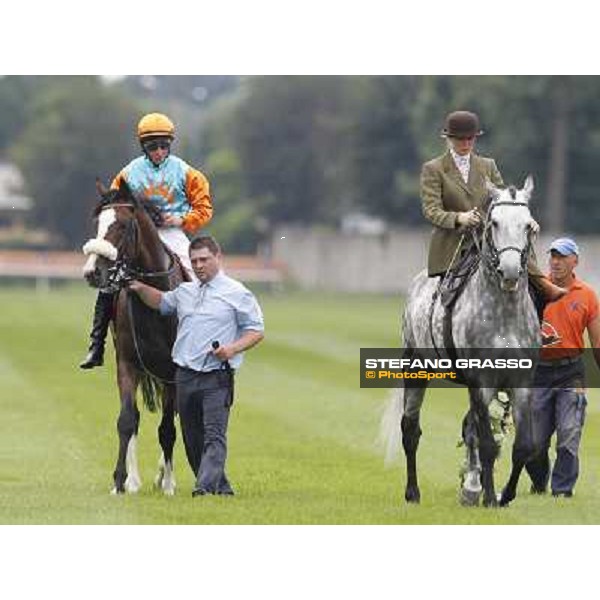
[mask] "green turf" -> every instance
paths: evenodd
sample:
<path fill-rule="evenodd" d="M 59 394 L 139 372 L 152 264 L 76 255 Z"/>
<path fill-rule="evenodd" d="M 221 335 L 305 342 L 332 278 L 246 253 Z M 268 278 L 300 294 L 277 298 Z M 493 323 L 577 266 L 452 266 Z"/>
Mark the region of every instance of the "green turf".
<path fill-rule="evenodd" d="M 402 499 L 405 476 L 402 462 L 387 470 L 375 445 L 380 413 L 389 391 L 359 389 L 359 347 L 387 347 L 397 344 L 399 301 L 394 298 L 293 293 L 260 295 L 266 321 L 266 340 L 248 355 L 238 378 L 236 403 L 231 418 L 228 472 L 238 494 L 233 498 L 190 498 L 193 477 L 186 462 L 179 435 L 175 455 L 178 494 L 166 499 L 151 487 L 159 452 L 156 438 L 157 416 L 142 411 L 139 452 L 143 489 L 136 496 L 109 496 L 117 446 L 116 422 L 118 407 L 111 347 L 106 368 L 83 373 L 76 366 L 85 349 L 94 292 L 76 284 L 43 293 L 24 287 L 0 288 L 0 522 L 6 524 L 137 524 L 254 523 L 323 524 L 327 523 L 504 524 L 599 523 L 600 490 L 596 480 L 600 464 L 600 424 L 596 390 L 591 392 L 581 454 L 582 472 L 575 496 L 571 501 L 528 496 L 526 478 L 522 479 L 518 500 L 508 509 L 463 508 L 457 505 L 457 472 L 462 453 L 455 447 L 467 398 L 464 390 L 430 390 L 423 412 L 423 436 L 419 452 L 422 504 L 408 507 Z M 505 480 L 509 461 L 504 457 L 498 467 L 498 482 Z"/>

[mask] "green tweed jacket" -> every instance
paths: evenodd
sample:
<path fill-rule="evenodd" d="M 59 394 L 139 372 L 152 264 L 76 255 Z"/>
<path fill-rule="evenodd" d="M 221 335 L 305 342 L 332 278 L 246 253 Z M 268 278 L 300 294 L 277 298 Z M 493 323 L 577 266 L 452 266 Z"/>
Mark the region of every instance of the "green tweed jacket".
<path fill-rule="evenodd" d="M 456 219 L 459 212 L 466 212 L 476 207 L 480 207 L 487 194 L 486 177 L 497 187 L 504 187 L 502 177 L 493 159 L 472 154 L 468 181 L 465 183 L 448 149 L 445 154 L 425 163 L 421 172 L 420 189 L 423 214 L 434 226 L 429 247 L 428 262 L 428 276 L 444 273 L 448 267 L 453 256 L 462 234 L 457 227 Z"/>

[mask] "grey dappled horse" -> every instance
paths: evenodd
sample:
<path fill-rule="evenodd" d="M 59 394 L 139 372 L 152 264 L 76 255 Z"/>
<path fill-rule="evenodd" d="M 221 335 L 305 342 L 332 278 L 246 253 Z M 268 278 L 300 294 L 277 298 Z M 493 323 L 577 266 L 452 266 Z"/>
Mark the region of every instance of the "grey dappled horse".
<path fill-rule="evenodd" d="M 174 421 L 175 405 L 174 365 L 171 358 L 171 350 L 176 334 L 176 319 L 164 317 L 147 307 L 133 294 L 126 289 L 127 280 L 136 278 L 162 290 L 173 289 L 186 278 L 181 264 L 166 248 L 160 240 L 154 220 L 160 217 L 151 213 L 152 209 L 149 203 L 137 201 L 124 182 L 118 190 L 106 190 L 97 182 L 101 199 L 95 210 L 98 221 L 97 236 L 86 243 L 83 249 L 88 258 L 83 274 L 90 285 L 102 291 L 114 294 L 114 315 L 111 327 L 116 352 L 117 376 L 121 407 L 117 423 L 119 438 L 119 450 L 115 469 L 113 493 L 136 492 L 141 488 L 136 446 L 140 417 L 135 391 L 141 386 L 144 402 L 151 412 L 161 405 L 162 417 L 158 430 L 159 441 L 162 451 L 155 483 L 167 496 L 175 493 L 175 480 L 172 461 L 176 432 Z"/>
<path fill-rule="evenodd" d="M 528 290 L 527 260 L 532 232 L 532 219 L 528 204 L 533 190 L 533 181 L 530 175 L 521 190 L 511 188 L 499 190 L 488 184 L 490 195 L 484 222 L 479 264 L 454 305 L 452 321 L 452 335 L 458 359 L 465 354 L 460 349 L 479 348 L 487 349 L 522 348 L 535 349 L 540 347 L 540 332 L 538 317 Z M 500 504 L 508 504 L 515 496 L 518 477 L 526 461 L 533 452 L 530 421 L 529 388 L 511 388 L 500 372 L 489 377 L 478 374 L 481 379 L 469 387 L 470 411 L 476 435 L 466 440 L 468 465 L 461 492 L 461 501 L 466 504 L 477 504 L 483 486 L 483 505 L 495 506 L 498 502 L 494 488 L 493 469 L 497 451 L 490 425 L 488 406 L 499 388 L 505 389 L 511 400 L 516 431 L 512 455 L 513 467 L 510 480 L 503 492 Z M 399 418 L 407 469 L 406 502 L 420 502 L 416 457 L 421 432 L 419 418 L 427 384 L 411 385 L 408 381 L 392 401 L 382 425 L 382 432 L 388 443 L 388 453 L 399 445 Z M 439 297 L 432 303 L 439 280 L 421 272 L 412 283 L 405 308 L 403 333 L 406 355 L 415 356 L 415 349 L 436 347 L 446 357 L 443 334 L 443 309 Z"/>

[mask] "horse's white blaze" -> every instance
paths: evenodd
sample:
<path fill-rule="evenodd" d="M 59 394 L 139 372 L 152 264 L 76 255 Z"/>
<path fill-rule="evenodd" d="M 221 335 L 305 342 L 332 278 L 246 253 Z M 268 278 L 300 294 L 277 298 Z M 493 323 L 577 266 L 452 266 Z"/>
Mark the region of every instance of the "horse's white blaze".
<path fill-rule="evenodd" d="M 126 459 L 127 478 L 125 482 L 125 490 L 131 493 L 136 493 L 141 487 L 141 478 L 139 473 L 137 457 L 137 435 L 132 435 L 129 442 L 127 450 Z"/>
<path fill-rule="evenodd" d="M 96 238 L 91 239 L 86 242 L 82 249 L 84 254 L 90 256 L 84 267 L 84 274 L 92 272 L 95 268 L 96 259 L 98 255 L 113 261 L 117 258 L 118 252 L 113 244 L 104 239 L 110 227 L 116 220 L 116 213 L 114 209 L 105 209 L 100 213 L 97 234 Z"/>
<path fill-rule="evenodd" d="M 110 227 L 116 220 L 116 211 L 112 208 L 108 208 L 110 209 L 105 209 L 100 213 L 98 223 L 97 239 L 104 239 Z"/>

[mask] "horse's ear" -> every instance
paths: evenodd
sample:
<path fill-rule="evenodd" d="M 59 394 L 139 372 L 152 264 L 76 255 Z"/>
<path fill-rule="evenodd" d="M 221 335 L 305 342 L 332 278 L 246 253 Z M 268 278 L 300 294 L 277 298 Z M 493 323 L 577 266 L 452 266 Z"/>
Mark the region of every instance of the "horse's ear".
<path fill-rule="evenodd" d="M 533 192 L 534 188 L 534 183 L 533 178 L 531 174 L 529 174 L 526 179 L 523 188 L 523 192 L 528 202 Z"/>
<path fill-rule="evenodd" d="M 132 194 L 130 189 L 129 186 L 124 178 L 120 179 L 119 187 L 120 197 L 129 199 L 132 198 Z"/>
<path fill-rule="evenodd" d="M 108 192 L 108 190 L 102 183 L 99 177 L 97 177 L 96 180 L 96 188 L 99 195 L 103 198 L 105 197 Z"/>

